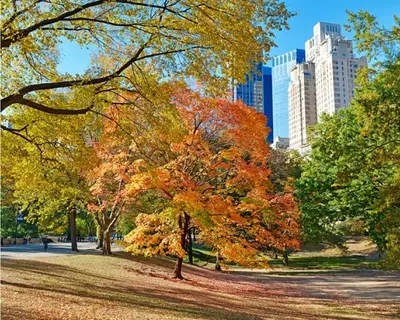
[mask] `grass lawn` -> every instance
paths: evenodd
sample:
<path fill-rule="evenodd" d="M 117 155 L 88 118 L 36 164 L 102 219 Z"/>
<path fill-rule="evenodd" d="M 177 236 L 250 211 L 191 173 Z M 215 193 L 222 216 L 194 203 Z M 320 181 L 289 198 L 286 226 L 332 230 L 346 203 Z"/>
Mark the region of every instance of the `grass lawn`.
<path fill-rule="evenodd" d="M 1 299 L 2 319 L 194 319 L 225 319 L 229 320 L 254 319 L 300 319 L 304 320 L 315 319 L 357 319 L 361 320 L 380 319 L 397 319 L 400 314 L 400 308 L 396 296 L 400 297 L 400 288 L 398 274 L 384 273 L 377 274 L 354 271 L 347 274 L 334 274 L 283 275 L 251 270 L 226 272 L 219 272 L 195 266 L 184 265 L 184 276 L 186 280 L 171 279 L 174 262 L 168 259 L 135 257 L 125 253 L 119 253 L 112 257 L 85 254 L 44 258 L 36 260 L 2 260 L 2 282 Z"/>
<path fill-rule="evenodd" d="M 313 256 L 297 254 L 289 256 L 289 266 L 285 267 L 281 258 L 275 259 L 270 259 L 270 265 L 272 269 L 282 268 L 285 269 L 309 269 L 338 270 L 361 269 L 368 268 L 371 264 L 371 260 L 367 260 L 365 256 Z M 199 244 L 195 244 L 193 249 L 194 259 L 194 263 L 201 266 L 206 266 L 212 269 L 215 264 L 216 258 L 211 252 L 211 250 Z M 235 268 L 235 264 L 228 264 L 228 266 Z"/>

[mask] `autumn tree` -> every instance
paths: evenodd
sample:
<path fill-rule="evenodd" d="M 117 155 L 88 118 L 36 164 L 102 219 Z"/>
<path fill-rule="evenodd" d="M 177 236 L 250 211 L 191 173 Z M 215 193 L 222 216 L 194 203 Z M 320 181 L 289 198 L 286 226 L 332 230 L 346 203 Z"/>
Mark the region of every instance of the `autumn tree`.
<path fill-rule="evenodd" d="M 239 81 L 250 67 L 249 61 L 263 50 L 267 53 L 274 44 L 273 37 L 275 31 L 287 26 L 287 20 L 292 14 L 288 12 L 282 2 L 261 0 L 250 3 L 244 0 L 220 2 L 212 1 L 167 1 L 134 2 L 125 0 L 61 1 L 24 0 L 20 1 L 7 1 L 2 4 L 2 18 L 0 23 L 2 60 L 1 95 L 1 110 L 4 117 L 1 126 L 3 140 L 10 144 L 16 137 L 32 144 L 26 165 L 32 165 L 32 170 L 41 165 L 48 166 L 61 159 L 55 150 L 79 150 L 80 144 L 74 145 L 76 135 L 90 127 L 89 134 L 97 135 L 99 119 L 108 117 L 105 111 L 110 104 L 133 106 L 138 96 L 145 100 L 154 101 L 165 93 L 158 90 L 158 82 L 181 79 L 194 78 L 207 87 L 209 94 L 224 91 L 232 77 Z M 78 76 L 60 72 L 57 68 L 62 58 L 62 44 L 90 48 L 93 58 L 87 70 Z M 2 162 L 13 157 L 2 152 Z M 65 121 L 66 126 L 53 125 Z M 132 101 L 126 98 L 132 94 Z M 80 170 L 75 170 L 73 176 Z"/>
<path fill-rule="evenodd" d="M 28 212 L 27 219 L 32 222 L 37 223 L 42 232 L 50 232 L 63 233 L 69 225 L 72 233 L 72 250 L 77 251 L 76 232 L 76 216 L 79 211 L 84 208 L 89 194 L 86 183 L 79 173 L 85 166 L 85 159 L 87 150 L 84 138 L 86 134 L 82 129 L 82 124 L 85 120 L 77 117 L 72 121 L 62 118 L 54 119 L 51 115 L 37 114 L 29 110 L 15 110 L 12 116 L 14 125 L 21 126 L 27 122 L 33 123 L 29 130 L 25 128 L 26 136 L 22 139 L 12 139 L 13 135 L 7 131 L 2 131 L 2 188 L 8 188 L 11 199 L 9 200 L 22 210 Z M 50 140 L 47 134 L 50 129 L 59 138 Z"/>
<path fill-rule="evenodd" d="M 122 215 L 134 215 L 139 205 L 145 213 L 148 210 L 156 210 L 157 200 L 149 195 L 133 196 L 126 190 L 133 176 L 149 168 L 153 168 L 166 163 L 169 152 L 168 146 L 165 142 L 166 138 L 171 139 L 178 130 L 174 130 L 175 111 L 170 107 L 169 99 L 162 96 L 151 100 L 145 99 L 139 94 L 133 94 L 120 98 L 121 102 L 116 102 L 109 107 L 104 115 L 102 131 L 91 142 L 94 151 L 90 169 L 82 173 L 89 184 L 92 197 L 89 203 L 88 208 L 102 230 L 100 236 L 103 241 L 103 254 L 111 255 L 111 232 L 116 228 L 118 221 Z M 167 96 L 172 89 L 173 85 L 161 85 L 157 88 Z"/>
<path fill-rule="evenodd" d="M 267 132 L 265 117 L 241 103 L 233 103 L 220 99 L 205 98 L 188 90 L 177 90 L 173 99 L 184 127 L 184 134 L 174 142 L 170 143 L 170 150 L 165 164 L 150 168 L 133 176 L 127 192 L 133 197 L 145 192 L 152 192 L 165 201 L 162 210 L 153 214 L 140 214 L 136 220 L 136 227 L 125 239 L 131 244 L 126 250 L 136 253 L 151 255 L 159 254 L 177 256 L 174 276 L 182 279 L 182 265 L 186 250 L 189 230 L 194 226 L 200 233 L 201 241 L 212 247 L 217 254 L 229 260 L 245 265 L 265 266 L 267 261 L 258 254 L 269 245 L 283 250 L 287 247 L 298 248 L 298 211 L 291 195 L 274 195 L 268 178 L 270 171 L 266 162 L 269 152 L 265 139 Z"/>
<path fill-rule="evenodd" d="M 157 1 L 135 2 L 127 0 L 60 1 L 23 0 L 25 1 L 5 1 L 2 6 L 1 37 L 3 67 L 1 111 L 18 106 L 46 113 L 69 115 L 83 114 L 93 110 L 101 111 L 103 100 L 114 102 L 122 93 L 133 92 L 141 94 L 150 92 L 148 87 L 138 87 L 136 78 L 145 78 L 148 66 L 165 78 L 194 77 L 213 90 L 225 88 L 232 77 L 241 80 L 250 66 L 250 58 L 258 57 L 263 49 L 267 53 L 274 44 L 274 32 L 288 26 L 286 20 L 292 16 L 287 10 L 283 2 L 260 0 L 249 2 L 244 0 L 219 2 L 214 0 L 200 1 Z M 62 74 L 56 69 L 63 56 L 59 47 L 65 42 L 92 49 L 96 58 L 87 71 L 81 75 Z M 85 92 L 85 103 L 58 103 L 54 96 L 71 90 L 81 90 Z"/>

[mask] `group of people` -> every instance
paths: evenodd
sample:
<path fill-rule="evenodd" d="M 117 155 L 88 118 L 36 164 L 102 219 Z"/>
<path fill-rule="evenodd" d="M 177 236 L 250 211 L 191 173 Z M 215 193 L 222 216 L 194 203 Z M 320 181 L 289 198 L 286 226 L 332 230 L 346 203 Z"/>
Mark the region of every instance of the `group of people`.
<path fill-rule="evenodd" d="M 32 238 L 28 235 L 24 237 L 23 238 L 23 245 L 26 245 L 30 243 L 31 239 Z"/>

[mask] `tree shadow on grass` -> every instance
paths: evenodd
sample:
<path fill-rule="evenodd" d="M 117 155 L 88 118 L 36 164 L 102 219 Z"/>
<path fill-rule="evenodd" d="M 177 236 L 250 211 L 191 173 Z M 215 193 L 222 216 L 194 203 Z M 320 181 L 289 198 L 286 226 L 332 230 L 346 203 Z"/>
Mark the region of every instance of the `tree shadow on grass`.
<path fill-rule="evenodd" d="M 299 312 L 299 304 L 304 303 L 304 299 L 300 301 L 290 292 L 276 292 L 275 288 L 282 287 L 282 278 L 277 276 L 271 278 L 264 273 L 256 273 L 243 275 L 235 273 L 231 274 L 221 273 L 207 269 L 185 265 L 184 271 L 190 281 L 173 280 L 167 276 L 168 283 L 161 280 L 155 281 L 148 277 L 159 277 L 163 274 L 171 274 L 174 265 L 174 261 L 167 259 L 136 257 L 126 253 L 118 253 L 112 258 L 106 260 L 108 268 L 119 268 L 120 276 L 116 277 L 100 275 L 94 267 L 93 272 L 77 267 L 68 267 L 59 264 L 25 260 L 3 262 L 3 267 L 5 272 L 13 271 L 17 274 L 26 277 L 21 279 L 8 277 L 2 282 L 4 286 L 22 293 L 33 292 L 31 296 L 42 296 L 42 292 L 51 292 L 61 296 L 64 301 L 73 303 L 74 299 L 83 298 L 87 303 L 112 302 L 114 306 L 141 308 L 161 316 L 167 312 L 178 315 L 189 315 L 194 319 L 314 319 L 352 319 L 346 315 L 323 317 L 311 312 L 303 311 Z M 329 307 L 331 300 L 317 299 L 311 299 L 307 296 L 308 301 Z M 45 282 L 38 282 L 35 278 L 35 273 L 47 278 Z M 141 264 L 154 271 L 154 274 L 141 271 Z M 130 260 L 139 264 L 128 265 L 124 260 Z M 246 287 L 255 288 L 254 293 L 250 290 L 241 292 Z M 130 270 L 140 274 L 132 276 Z M 231 292 L 232 287 L 237 291 Z"/>
<path fill-rule="evenodd" d="M 172 290 L 172 292 L 151 289 L 151 293 L 132 288 L 121 288 L 121 291 L 114 288 L 101 286 L 89 286 L 90 292 L 86 292 L 79 291 L 79 288 L 74 291 L 64 289 L 45 286 L 34 286 L 25 284 L 3 281 L 3 285 L 16 287 L 22 290 L 33 290 L 37 293 L 42 292 L 51 292 L 62 294 L 64 304 L 73 303 L 77 296 L 89 299 L 93 301 L 104 300 L 108 302 L 112 302 L 114 307 L 123 306 L 134 306 L 134 308 L 143 308 L 155 313 L 159 313 L 161 318 L 168 310 L 168 316 L 175 315 L 179 318 L 179 314 L 189 316 L 193 319 L 250 320 L 271 319 L 330 319 L 345 320 L 354 319 L 352 315 L 346 316 L 327 316 L 301 311 L 299 309 L 293 308 L 288 304 L 280 304 L 276 302 L 266 305 L 261 302 L 259 306 L 245 307 L 241 306 L 237 307 L 230 306 L 230 300 L 221 300 L 214 296 L 209 294 L 201 294 L 189 290 Z M 13 315 L 19 315 L 23 314 L 23 310 L 18 310 L 18 312 L 12 308 L 7 308 L 3 315 L 3 319 L 15 319 L 15 317 L 7 317 Z M 191 302 L 176 296 L 188 296 L 195 294 L 196 300 Z M 29 318 L 24 315 L 23 319 L 38 319 L 34 317 Z M 209 299 L 208 303 L 200 302 L 205 299 Z M 97 291 L 99 289 L 103 292 L 109 293 L 106 295 Z M 86 313 L 85 319 L 90 319 Z M 175 296 L 167 295 L 168 292 Z M 53 319 L 60 319 L 55 317 Z"/>
<path fill-rule="evenodd" d="M 193 316 L 193 319 L 211 319 L 215 316 L 219 319 L 252 319 L 256 320 L 263 319 L 251 313 L 239 312 L 233 312 L 225 310 L 227 305 L 225 300 L 216 298 L 210 300 L 210 295 L 205 295 L 201 298 L 209 300 L 204 303 L 196 300 L 190 301 L 185 297 L 193 297 L 194 293 L 198 298 L 203 295 L 199 292 L 186 291 L 175 288 L 168 291 L 156 288 L 152 285 L 146 287 L 142 284 L 131 283 L 127 285 L 124 278 L 120 280 L 119 286 L 112 286 L 116 282 L 104 277 L 100 278 L 109 280 L 108 285 L 104 282 L 100 285 L 93 284 L 91 279 L 98 275 L 87 272 L 82 273 L 90 279 L 74 278 L 74 274 L 82 274 L 80 269 L 76 269 L 55 264 L 51 264 L 35 261 L 30 261 L 24 260 L 23 264 L 13 263 L 6 263 L 5 269 L 12 269 L 19 274 L 35 273 L 39 271 L 42 276 L 51 278 L 55 276 L 58 278 L 53 281 L 37 282 L 25 280 L 22 284 L 18 278 L 16 281 L 6 280 L 2 280 L 2 286 L 7 287 L 12 287 L 15 291 L 24 292 L 34 291 L 33 296 L 41 296 L 40 292 L 49 292 L 62 295 L 63 302 L 64 301 L 78 297 L 96 301 L 115 302 L 116 305 L 133 306 L 140 308 L 152 309 L 152 311 L 161 313 L 168 311 L 177 314 L 181 313 Z M 49 273 L 41 271 L 50 269 Z"/>

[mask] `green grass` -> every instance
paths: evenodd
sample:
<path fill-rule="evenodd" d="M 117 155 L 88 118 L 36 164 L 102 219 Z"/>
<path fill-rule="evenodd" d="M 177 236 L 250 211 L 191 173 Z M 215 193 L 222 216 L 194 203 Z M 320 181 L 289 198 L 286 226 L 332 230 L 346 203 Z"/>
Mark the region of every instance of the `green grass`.
<path fill-rule="evenodd" d="M 370 262 L 364 257 L 347 256 L 329 257 L 309 257 L 293 256 L 289 258 L 289 269 L 330 269 L 328 270 L 337 269 L 358 269 L 367 268 Z M 271 266 L 276 268 L 279 267 L 285 267 L 281 259 L 271 259 L 270 262 Z"/>
<path fill-rule="evenodd" d="M 336 256 L 332 257 L 318 256 L 305 256 L 295 255 L 289 257 L 289 267 L 284 266 L 281 256 L 277 259 L 270 259 L 269 261 L 272 268 L 301 269 L 324 269 L 331 270 L 366 269 L 371 268 L 373 262 L 362 256 Z M 193 249 L 194 264 L 210 267 L 213 267 L 216 261 L 216 257 L 211 251 L 211 249 L 199 244 L 194 244 Z M 232 263 L 228 263 L 232 268 L 238 265 Z"/>

